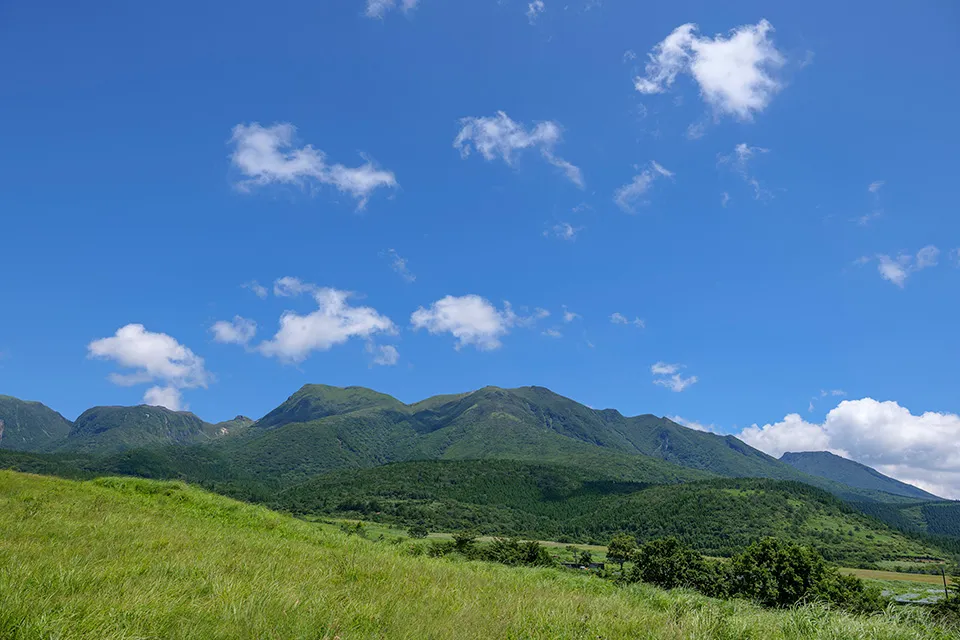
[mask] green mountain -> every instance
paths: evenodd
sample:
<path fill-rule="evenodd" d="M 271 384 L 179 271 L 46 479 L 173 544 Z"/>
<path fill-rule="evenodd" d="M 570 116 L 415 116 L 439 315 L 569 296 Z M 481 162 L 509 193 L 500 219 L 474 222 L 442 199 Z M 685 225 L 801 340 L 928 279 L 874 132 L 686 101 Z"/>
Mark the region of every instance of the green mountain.
<path fill-rule="evenodd" d="M 132 407 L 95 407 L 86 411 L 78 417 L 66 438 L 54 445 L 57 451 L 87 452 L 100 454 L 117 452 L 130 449 L 160 446 L 170 444 L 193 444 L 213 441 L 229 432 L 229 427 L 213 425 L 188 412 L 177 412 L 161 407 L 140 405 Z"/>
<path fill-rule="evenodd" d="M 824 478 L 856 488 L 878 491 L 920 500 L 942 500 L 939 497 L 908 484 L 884 475 L 872 468 L 829 452 L 809 452 L 785 453 L 780 457 L 781 461 L 807 474 Z"/>
<path fill-rule="evenodd" d="M 576 465 L 589 468 L 604 476 L 636 481 L 671 482 L 699 479 L 712 475 L 735 477 L 761 477 L 804 482 L 829 490 L 846 500 L 895 500 L 899 498 L 876 490 L 851 488 L 830 480 L 808 475 L 753 448 L 734 437 L 696 431 L 654 415 L 627 417 L 612 409 L 594 410 L 539 386 L 510 389 L 487 387 L 471 393 L 433 397 L 409 406 L 385 394 L 358 387 L 341 388 L 308 384 L 247 431 L 244 437 L 223 443 L 224 453 L 257 478 L 279 478 L 284 485 L 337 469 L 370 467 L 395 462 L 428 459 L 511 459 Z"/>
<path fill-rule="evenodd" d="M 875 561 L 927 557 L 946 557 L 945 551 L 909 538 L 852 509 L 828 492 L 800 483 L 764 479 L 720 478 L 670 485 L 626 482 L 563 466 L 500 460 L 402 462 L 363 470 L 339 471 L 315 478 L 279 493 L 268 505 L 295 513 L 379 520 L 405 526 L 421 523 L 433 531 L 472 530 L 485 535 L 505 535 L 600 544 L 619 532 L 630 532 L 642 541 L 673 535 L 707 555 L 730 556 L 760 537 L 777 536 L 816 548 L 827 558 L 849 565 L 868 565 Z"/>
<path fill-rule="evenodd" d="M 0 395 L 0 448 L 24 451 L 42 450 L 67 436 L 72 426 L 70 422 L 60 414 L 38 402 L 24 401 L 10 396 Z"/>

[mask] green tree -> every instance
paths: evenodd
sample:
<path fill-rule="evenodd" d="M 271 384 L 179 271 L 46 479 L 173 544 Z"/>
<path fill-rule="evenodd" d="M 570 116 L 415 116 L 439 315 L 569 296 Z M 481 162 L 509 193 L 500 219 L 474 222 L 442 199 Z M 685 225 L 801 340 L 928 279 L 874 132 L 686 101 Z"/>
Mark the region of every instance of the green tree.
<path fill-rule="evenodd" d="M 427 527 L 422 524 L 418 524 L 411 526 L 408 530 L 408 534 L 411 538 L 418 539 L 422 539 L 427 537 L 429 533 Z"/>
<path fill-rule="evenodd" d="M 467 553 L 472 549 L 476 541 L 475 535 L 469 532 L 458 532 L 453 534 L 454 548 L 457 551 L 461 553 Z"/>
<path fill-rule="evenodd" d="M 612 538 L 608 545 L 607 554 L 607 558 L 612 562 L 619 563 L 621 571 L 623 570 L 623 564 L 630 559 L 632 553 L 636 547 L 636 540 L 631 536 L 627 534 L 618 534 Z"/>
<path fill-rule="evenodd" d="M 593 562 L 592 553 L 588 550 L 583 550 L 579 555 L 576 561 L 583 566 L 589 566 Z"/>
<path fill-rule="evenodd" d="M 695 588 L 699 587 L 708 568 L 703 557 L 673 537 L 669 537 L 652 541 L 639 546 L 632 555 L 634 566 L 630 575 L 630 580 L 650 583 L 666 589 L 685 587 Z"/>
<path fill-rule="evenodd" d="M 752 544 L 742 553 L 734 557 L 730 564 L 730 594 L 747 597 L 765 606 L 776 607 L 792 606 L 806 596 L 813 585 L 824 578 L 827 568 L 823 558 L 809 549 L 774 538 L 766 538 Z"/>

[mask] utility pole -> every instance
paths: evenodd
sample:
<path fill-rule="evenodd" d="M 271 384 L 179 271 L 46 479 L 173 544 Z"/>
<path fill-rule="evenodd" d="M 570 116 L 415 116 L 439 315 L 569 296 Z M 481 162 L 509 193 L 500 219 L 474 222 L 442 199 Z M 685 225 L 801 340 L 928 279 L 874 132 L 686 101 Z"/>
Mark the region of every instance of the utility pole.
<path fill-rule="evenodd" d="M 941 564 L 940 568 L 943 581 L 944 590 L 945 598 L 945 602 L 949 602 L 949 595 L 944 565 Z"/>

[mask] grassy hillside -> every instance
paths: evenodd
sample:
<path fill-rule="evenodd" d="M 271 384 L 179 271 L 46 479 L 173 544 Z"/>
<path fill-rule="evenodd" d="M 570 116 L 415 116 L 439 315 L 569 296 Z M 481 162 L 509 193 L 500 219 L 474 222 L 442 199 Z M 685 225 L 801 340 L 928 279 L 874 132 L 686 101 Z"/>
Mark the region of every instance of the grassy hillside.
<path fill-rule="evenodd" d="M 655 485 L 600 478 L 585 471 L 563 466 L 487 460 L 483 461 L 399 463 L 370 469 L 332 472 L 280 493 L 270 504 L 297 513 L 359 517 L 407 525 L 421 524 L 438 531 L 470 529 L 482 534 L 516 535 L 541 539 L 602 543 L 619 531 L 631 532 L 642 541 L 674 535 L 707 555 L 732 555 L 762 536 L 780 536 L 818 549 L 826 558 L 852 565 L 869 565 L 877 561 L 944 555 L 943 551 L 911 539 L 860 514 L 826 492 L 799 483 L 758 479 L 716 479 L 669 485 Z"/>
<path fill-rule="evenodd" d="M 66 437 L 72 426 L 70 422 L 60 414 L 38 402 L 24 401 L 10 396 L 0 395 L 0 449 L 31 451 L 41 450 Z"/>
<path fill-rule="evenodd" d="M 865 618 L 809 607 L 786 611 L 762 610 L 744 602 L 712 600 L 683 591 L 667 592 L 640 585 L 621 588 L 606 581 L 553 569 L 519 569 L 477 562 L 460 563 L 406 555 L 400 547 L 327 532 L 305 522 L 177 484 L 131 479 L 103 479 L 81 483 L 0 471 L 0 637 L 27 640 L 56 637 L 62 640 L 138 638 L 200 639 L 333 638 L 515 638 L 758 639 L 949 638 L 951 632 L 924 624 L 916 611 Z"/>
<path fill-rule="evenodd" d="M 845 484 L 851 487 L 879 491 L 920 500 L 940 500 L 940 498 L 916 487 L 899 481 L 884 475 L 872 468 L 828 452 L 814 452 L 784 453 L 780 460 L 805 473 Z"/>

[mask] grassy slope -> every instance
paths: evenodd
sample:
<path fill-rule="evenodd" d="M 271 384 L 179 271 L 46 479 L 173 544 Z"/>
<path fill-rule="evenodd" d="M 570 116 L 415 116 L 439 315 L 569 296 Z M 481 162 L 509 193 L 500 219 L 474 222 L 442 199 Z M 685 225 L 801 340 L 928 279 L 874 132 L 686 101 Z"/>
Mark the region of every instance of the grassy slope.
<path fill-rule="evenodd" d="M 56 637 L 60 640 L 134 638 L 338 638 L 635 638 L 639 639 L 720 638 L 790 639 L 825 638 L 949 638 L 948 632 L 888 616 L 864 619 L 807 607 L 785 612 L 763 611 L 743 602 L 718 602 L 684 592 L 665 592 L 642 586 L 621 589 L 608 582 L 549 569 L 516 569 L 480 563 L 460 563 L 405 556 L 398 548 L 325 532 L 310 524 L 178 484 L 129 479 L 102 479 L 83 483 L 0 471 L 0 637 L 27 640 Z"/>
<path fill-rule="evenodd" d="M 607 479 L 565 466 L 485 460 L 398 463 L 370 469 L 333 472 L 282 492 L 270 504 L 299 513 L 357 516 L 408 525 L 422 522 L 435 531 L 471 529 L 483 534 L 517 535 L 533 538 L 604 542 L 617 532 L 630 531 L 643 541 L 674 534 L 707 555 L 731 555 L 761 536 L 778 535 L 819 549 L 828 559 L 862 566 L 885 559 L 931 556 L 944 557 L 943 551 L 911 539 L 857 513 L 826 492 L 798 483 L 759 479 L 716 479 L 669 485 L 648 485 Z"/>

